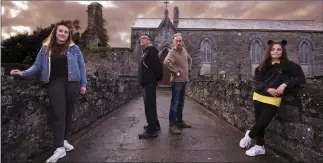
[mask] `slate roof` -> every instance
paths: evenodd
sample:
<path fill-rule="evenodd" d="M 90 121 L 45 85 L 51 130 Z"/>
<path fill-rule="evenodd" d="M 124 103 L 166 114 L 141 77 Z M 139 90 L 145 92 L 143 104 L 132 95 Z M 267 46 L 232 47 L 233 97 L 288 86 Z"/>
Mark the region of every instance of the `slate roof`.
<path fill-rule="evenodd" d="M 323 31 L 323 23 L 310 20 L 277 20 L 255 19 L 230 19 L 208 18 L 180 18 L 179 23 L 177 28 L 184 29 L 222 29 L 226 30 L 231 29 L 231 30 L 235 29 L 254 30 L 282 30 L 295 31 L 293 30 L 300 31 Z M 163 18 L 139 18 L 133 23 L 132 28 L 157 28 L 161 22 Z"/>

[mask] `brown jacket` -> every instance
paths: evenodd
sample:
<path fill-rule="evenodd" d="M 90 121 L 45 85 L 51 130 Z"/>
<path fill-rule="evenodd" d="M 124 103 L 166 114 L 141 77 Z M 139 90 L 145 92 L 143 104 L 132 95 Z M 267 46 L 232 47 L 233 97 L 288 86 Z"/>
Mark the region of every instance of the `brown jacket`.
<path fill-rule="evenodd" d="M 189 55 L 187 51 L 183 46 L 182 50 L 178 50 L 174 48 L 171 49 L 166 57 L 164 61 L 164 65 L 171 71 L 171 82 L 186 82 L 189 80 L 188 77 L 189 72 L 191 69 L 192 63 L 192 59 L 190 55 Z M 180 73 L 180 76 L 176 76 L 177 71 L 178 72 Z"/>

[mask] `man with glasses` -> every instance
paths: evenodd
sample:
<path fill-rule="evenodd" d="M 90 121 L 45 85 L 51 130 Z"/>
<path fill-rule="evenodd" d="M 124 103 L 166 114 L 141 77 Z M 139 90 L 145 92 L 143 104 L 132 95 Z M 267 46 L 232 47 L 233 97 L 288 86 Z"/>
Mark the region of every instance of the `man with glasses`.
<path fill-rule="evenodd" d="M 192 59 L 184 47 L 183 37 L 181 33 L 176 33 L 173 37 L 174 46 L 169 52 L 167 56 L 164 61 L 165 66 L 172 72 L 171 78 L 172 96 L 170 109 L 169 116 L 169 130 L 174 134 L 181 134 L 180 128 L 191 128 L 191 125 L 183 121 L 183 111 L 185 95 L 187 80 L 188 82 L 188 75 L 191 68 L 192 63 Z"/>
<path fill-rule="evenodd" d="M 147 34 L 142 34 L 140 40 L 141 44 L 144 48 L 142 53 L 141 60 L 139 63 L 139 70 L 138 74 L 139 76 L 139 80 L 144 90 L 143 98 L 144 100 L 145 112 L 146 118 L 148 125 L 144 127 L 144 132 L 138 135 L 139 139 L 145 139 L 159 136 L 158 135 L 158 131 L 160 130 L 160 125 L 158 119 L 157 113 L 156 96 L 156 92 L 158 81 L 162 80 L 163 74 L 162 67 L 162 63 L 161 63 L 158 55 L 158 51 L 151 43 L 151 37 Z"/>

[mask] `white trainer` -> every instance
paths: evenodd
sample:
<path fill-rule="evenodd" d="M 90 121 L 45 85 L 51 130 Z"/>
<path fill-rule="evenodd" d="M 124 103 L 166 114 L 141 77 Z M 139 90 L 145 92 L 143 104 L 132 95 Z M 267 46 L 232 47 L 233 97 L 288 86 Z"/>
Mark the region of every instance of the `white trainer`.
<path fill-rule="evenodd" d="M 249 134 L 250 130 L 247 130 L 245 135 L 244 138 L 241 139 L 239 144 L 241 148 L 249 148 L 251 144 L 252 139 L 250 138 L 248 134 Z"/>
<path fill-rule="evenodd" d="M 74 149 L 74 147 L 70 144 L 69 144 L 67 140 L 64 140 L 64 147 L 66 151 L 70 151 Z"/>
<path fill-rule="evenodd" d="M 265 150 L 264 146 L 254 145 L 256 146 L 254 146 L 248 150 L 246 151 L 246 155 L 251 156 L 261 155 L 265 154 Z"/>
<path fill-rule="evenodd" d="M 61 147 L 59 148 L 57 148 L 54 152 L 54 153 L 51 157 L 46 160 L 46 163 L 53 163 L 57 162 L 57 160 L 67 155 L 66 154 L 65 148 Z"/>

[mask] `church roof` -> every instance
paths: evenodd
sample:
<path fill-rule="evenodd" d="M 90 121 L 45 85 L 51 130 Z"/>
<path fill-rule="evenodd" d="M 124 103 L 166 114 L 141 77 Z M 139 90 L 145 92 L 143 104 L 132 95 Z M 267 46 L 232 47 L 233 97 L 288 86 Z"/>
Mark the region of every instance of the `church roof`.
<path fill-rule="evenodd" d="M 233 29 L 252 30 L 277 30 L 298 31 L 323 31 L 323 23 L 318 22 L 310 20 L 277 20 L 255 19 L 230 19 L 208 18 L 179 18 L 179 23 L 177 28 L 182 29 L 208 29 L 208 30 L 212 29 L 235 30 Z M 158 28 L 158 27 L 162 20 L 162 18 L 139 18 L 133 23 L 132 28 L 146 29 L 147 28 Z"/>

